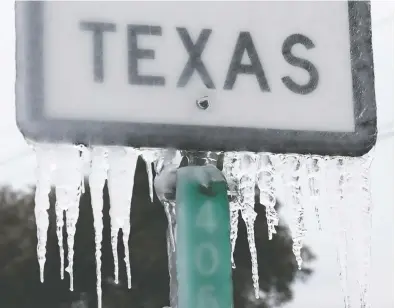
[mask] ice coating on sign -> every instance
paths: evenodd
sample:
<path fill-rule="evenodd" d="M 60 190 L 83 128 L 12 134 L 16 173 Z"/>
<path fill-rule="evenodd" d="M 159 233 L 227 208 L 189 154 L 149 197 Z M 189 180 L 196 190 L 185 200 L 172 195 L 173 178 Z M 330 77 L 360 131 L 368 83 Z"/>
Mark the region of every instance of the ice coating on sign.
<path fill-rule="evenodd" d="M 108 164 L 108 150 L 102 147 L 94 147 L 91 152 L 91 166 L 89 176 L 89 180 L 91 199 L 91 204 L 93 213 L 93 217 L 95 234 L 95 246 L 96 268 L 96 272 L 97 280 L 96 284 L 98 303 L 98 308 L 101 308 L 102 304 L 101 274 L 101 247 L 103 227 L 103 191 L 109 167 Z"/>
<path fill-rule="evenodd" d="M 114 147 L 109 149 L 108 158 L 109 162 L 108 183 L 110 202 L 111 236 L 111 242 L 114 260 L 114 280 L 117 285 L 119 281 L 118 258 L 117 244 L 118 242 L 118 232 L 120 228 L 123 233 L 123 242 L 125 250 L 125 260 L 127 272 L 128 288 L 131 289 L 131 281 L 130 264 L 128 244 L 128 240 L 130 232 L 130 209 L 133 192 L 135 171 L 138 157 L 140 153 L 138 150 L 131 148 L 122 148 Z"/>
<path fill-rule="evenodd" d="M 251 254 L 252 268 L 252 276 L 254 289 L 256 298 L 259 298 L 259 286 L 258 265 L 256 248 L 255 243 L 254 225 L 257 214 L 254 209 L 255 199 L 255 190 L 256 176 L 258 167 L 257 162 L 257 155 L 253 153 L 240 153 L 239 156 L 240 161 L 239 188 L 239 192 L 238 196 L 242 217 L 245 222 L 247 230 L 247 237 Z"/>
<path fill-rule="evenodd" d="M 37 248 L 37 254 L 40 271 L 40 281 L 44 283 L 44 268 L 46 260 L 46 251 L 47 235 L 49 223 L 48 211 L 50 207 L 49 196 L 51 188 L 51 176 L 53 169 L 53 153 L 49 147 L 37 144 L 33 147 L 36 153 L 37 165 L 36 175 L 37 179 L 35 195 L 35 216 L 37 227 L 37 237 L 38 241 Z"/>
<path fill-rule="evenodd" d="M 63 221 L 63 213 L 66 212 L 66 225 L 68 252 L 68 265 L 66 270 L 70 275 L 70 290 L 73 291 L 73 269 L 74 247 L 74 237 L 79 214 L 79 203 L 83 185 L 83 165 L 84 161 L 81 155 L 81 147 L 75 146 L 60 145 L 54 147 L 55 157 L 55 161 L 56 167 L 54 171 L 54 181 L 56 193 L 56 215 L 58 240 L 60 248 L 61 268 L 61 278 L 63 278 L 63 268 L 64 264 L 63 247 L 62 243 L 63 239 L 62 235 L 64 222 Z"/>
<path fill-rule="evenodd" d="M 240 167 L 239 166 L 240 161 L 238 160 L 235 152 L 226 152 L 224 155 L 223 169 L 223 173 L 227 181 L 228 187 L 228 195 L 230 211 L 230 230 L 231 252 L 231 257 L 232 267 L 235 268 L 234 255 L 235 246 L 238 234 L 238 222 L 240 207 L 238 200 L 238 180 L 237 175 Z"/>
<path fill-rule="evenodd" d="M 319 230 L 322 230 L 319 211 L 318 204 L 320 200 L 322 180 L 322 169 L 324 165 L 324 160 L 321 156 L 313 155 L 307 157 L 305 163 L 307 172 L 308 190 L 310 198 L 309 199 L 310 206 L 313 206 L 315 211 L 316 217 L 317 222 Z"/>
<path fill-rule="evenodd" d="M 275 170 L 272 161 L 272 155 L 268 153 L 260 153 L 258 157 L 258 161 L 257 184 L 260 191 L 260 203 L 264 205 L 266 210 L 266 216 L 268 228 L 268 235 L 270 241 L 276 232 L 275 226 L 278 226 L 279 220 L 278 215 L 275 208 L 276 202 L 274 179 Z"/>

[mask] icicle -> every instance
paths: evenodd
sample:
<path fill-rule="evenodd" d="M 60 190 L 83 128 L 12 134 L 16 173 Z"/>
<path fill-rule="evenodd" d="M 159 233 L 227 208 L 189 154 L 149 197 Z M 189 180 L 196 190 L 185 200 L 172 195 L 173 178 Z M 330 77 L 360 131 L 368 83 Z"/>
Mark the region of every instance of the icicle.
<path fill-rule="evenodd" d="M 240 162 L 237 158 L 236 153 L 232 152 L 226 152 L 224 155 L 223 169 L 223 173 L 227 181 L 228 187 L 228 195 L 230 211 L 230 225 L 231 257 L 232 267 L 235 268 L 234 255 L 235 246 L 238 234 L 238 222 L 240 207 L 238 200 L 238 174 L 240 171 Z"/>
<path fill-rule="evenodd" d="M 176 221 L 175 220 L 175 200 L 171 200 L 165 197 L 164 193 L 172 193 L 166 190 L 170 188 L 166 186 L 171 183 L 158 183 L 161 181 L 157 182 L 156 192 L 160 191 L 160 197 L 158 194 L 158 197 L 164 207 L 165 212 L 168 222 L 168 228 L 169 240 L 171 248 L 174 253 L 176 248 L 175 239 L 175 233 L 174 235 Z M 181 151 L 174 149 L 167 149 L 157 153 L 157 158 L 155 164 L 155 172 L 160 175 L 162 171 L 174 173 L 174 182 L 175 178 L 176 171 L 181 162 L 182 158 Z M 169 166 L 171 166 L 170 168 L 166 169 L 164 168 Z M 164 177 L 168 177 L 165 174 Z"/>
<path fill-rule="evenodd" d="M 177 264 L 176 255 L 174 247 L 174 243 L 171 243 L 172 239 L 171 240 L 170 232 L 171 228 L 168 228 L 166 235 L 166 243 L 168 258 L 168 263 L 169 283 L 170 291 L 169 295 L 170 307 L 166 307 L 169 308 L 177 308 L 178 300 L 178 294 L 177 271 Z"/>
<path fill-rule="evenodd" d="M 170 303 L 171 307 L 176 308 L 177 306 L 177 299 L 178 295 L 177 286 L 176 261 L 176 237 L 175 230 L 176 226 L 175 197 L 177 170 L 181 160 L 176 152 L 173 151 L 173 154 L 169 153 L 163 153 L 155 165 L 158 174 L 155 178 L 154 185 L 157 197 L 164 207 L 168 222 L 168 226 L 166 234 L 169 276 L 170 280 Z"/>
<path fill-rule="evenodd" d="M 58 240 L 60 248 L 61 268 L 61 278 L 63 278 L 64 257 L 63 254 L 63 238 L 62 234 L 63 230 L 63 212 L 66 211 L 66 225 L 68 252 L 68 266 L 66 270 L 70 275 L 70 290 L 73 291 L 73 268 L 74 246 L 74 237 L 79 214 L 79 204 L 83 183 L 82 179 L 83 159 L 81 156 L 81 147 L 71 146 L 62 146 L 64 145 L 54 147 L 55 155 L 56 168 L 54 171 L 54 181 L 56 192 L 56 210 L 57 230 Z"/>
<path fill-rule="evenodd" d="M 117 244 L 118 242 L 118 233 L 119 229 L 122 229 L 123 235 L 123 242 L 125 249 L 125 258 L 128 282 L 128 288 L 131 289 L 131 284 L 130 261 L 129 256 L 128 241 L 130 230 L 130 209 L 133 192 L 135 171 L 138 157 L 140 153 L 138 150 L 130 148 L 110 148 L 108 155 L 109 161 L 108 182 L 110 201 L 111 236 L 111 242 L 114 260 L 114 270 L 115 282 L 117 285 L 119 281 L 118 258 Z"/>
<path fill-rule="evenodd" d="M 96 272 L 97 280 L 96 284 L 98 303 L 98 308 L 101 308 L 102 304 L 101 274 L 101 247 L 103 227 L 103 190 L 107 177 L 107 173 L 109 168 L 108 163 L 108 152 L 105 148 L 99 147 L 92 148 L 91 157 L 91 167 L 89 177 L 89 181 L 91 198 L 91 202 L 93 214 L 95 234 L 95 246 L 96 268 Z"/>
<path fill-rule="evenodd" d="M 247 233 L 247 237 L 251 256 L 252 270 L 252 274 L 253 284 L 255 296 L 258 300 L 259 296 L 259 278 L 258 267 L 257 254 L 255 242 L 254 227 L 255 220 L 257 215 L 253 208 L 247 207 L 243 208 L 241 212 L 242 217 L 246 225 Z"/>
<path fill-rule="evenodd" d="M 150 161 L 146 162 L 146 166 L 148 179 L 149 185 L 149 193 L 151 202 L 153 202 L 153 177 L 152 162 Z"/>
<path fill-rule="evenodd" d="M 256 176 L 258 167 L 257 162 L 257 155 L 253 153 L 240 153 L 240 170 L 239 193 L 238 197 L 241 210 L 241 214 L 247 228 L 247 234 L 251 256 L 252 266 L 252 276 L 254 289 L 256 298 L 259 298 L 259 285 L 258 266 L 256 249 L 255 245 L 254 226 L 255 220 L 257 215 L 254 209 L 255 199 L 255 188 Z"/>
<path fill-rule="evenodd" d="M 273 164 L 271 160 L 271 155 L 268 153 L 260 153 L 258 163 L 257 184 L 259 188 L 260 192 L 260 203 L 264 205 L 266 210 L 266 216 L 268 228 L 268 236 L 270 241 L 276 232 L 275 226 L 278 226 L 279 219 L 277 213 L 275 209 L 276 201 L 274 182 L 274 176 L 275 172 Z"/>
<path fill-rule="evenodd" d="M 303 241 L 306 231 L 304 223 L 304 206 L 302 200 L 301 191 L 301 187 L 300 174 L 302 162 L 301 161 L 303 156 L 290 154 L 284 156 L 284 166 L 285 168 L 283 172 L 284 183 L 287 190 L 288 199 L 287 203 L 292 204 L 295 214 L 295 225 L 292 230 L 293 248 L 293 252 L 296 258 L 297 263 L 300 270 L 303 262 L 301 255 L 301 250 L 303 246 Z"/>
<path fill-rule="evenodd" d="M 160 174 L 166 167 L 171 165 L 172 167 L 166 170 L 165 172 L 171 172 L 175 174 L 176 171 L 181 162 L 182 158 L 181 151 L 173 149 L 168 149 L 162 151 L 158 153 L 155 165 L 155 173 Z M 169 241 L 173 252 L 175 252 L 176 246 L 175 233 L 174 235 L 176 221 L 175 220 L 176 215 L 175 212 L 175 200 L 171 200 L 162 195 L 158 197 L 164 207 L 165 212 L 168 222 L 168 227 Z M 166 191 L 168 188 L 166 183 L 161 183 L 157 183 L 156 191 L 160 190 L 162 192 L 171 193 L 170 191 Z M 175 182 L 175 175 L 174 180 Z"/>
<path fill-rule="evenodd" d="M 330 208 L 334 215 L 332 221 L 336 224 L 335 229 L 337 256 L 340 269 L 339 275 L 340 279 L 340 282 L 343 294 L 344 306 L 346 308 L 350 308 L 350 297 L 348 287 L 347 250 L 348 252 L 348 238 L 347 234 L 348 230 L 346 212 L 348 204 L 346 202 L 347 185 L 350 179 L 350 174 L 347 168 L 347 158 L 343 157 L 334 157 L 330 158 L 327 158 L 327 176 L 326 180 L 327 186 L 327 196 Z"/>
<path fill-rule="evenodd" d="M 285 154 L 271 154 L 271 160 L 275 171 L 273 175 L 273 182 L 274 190 L 276 194 L 276 199 L 281 201 L 286 204 L 290 204 L 291 200 L 290 191 L 287 186 L 289 179 L 289 174 L 288 167 L 286 163 Z"/>
<path fill-rule="evenodd" d="M 173 252 L 175 252 L 176 245 L 175 242 L 174 225 L 174 220 L 172 217 L 176 218 L 175 217 L 176 215 L 175 211 L 175 207 L 176 205 L 174 201 L 167 200 L 163 200 L 162 203 L 164 207 L 166 216 L 168 221 L 170 242 Z"/>
<path fill-rule="evenodd" d="M 44 268 L 46 260 L 46 252 L 47 234 L 49 223 L 48 211 L 50 207 L 49 196 L 51 188 L 51 176 L 53 169 L 53 152 L 45 146 L 36 144 L 34 148 L 37 160 L 37 181 L 35 195 L 35 216 L 37 227 L 37 240 L 38 238 L 37 251 L 38 261 L 40 269 L 40 280 L 42 284 L 44 281 Z"/>
<path fill-rule="evenodd" d="M 151 202 L 153 202 L 153 193 L 154 189 L 153 184 L 153 173 L 152 164 L 162 156 L 164 150 L 160 149 L 150 148 L 142 148 L 141 147 L 142 157 L 146 163 L 146 167 L 149 185 L 149 191 Z"/>
<path fill-rule="evenodd" d="M 323 157 L 315 155 L 307 156 L 306 162 L 307 176 L 308 184 L 310 199 L 310 205 L 314 207 L 314 209 L 319 230 L 323 230 L 322 229 L 318 205 L 321 195 L 322 175 L 322 171 L 324 163 Z"/>
<path fill-rule="evenodd" d="M 344 300 L 345 308 L 349 308 L 351 306 L 350 301 L 350 296 L 348 288 L 348 271 L 347 267 L 348 259 L 348 238 L 347 234 L 349 227 L 347 223 L 348 221 L 346 213 L 348 204 L 347 203 L 347 197 L 346 195 L 348 186 L 347 185 L 350 179 L 350 174 L 347 168 L 349 158 L 341 157 L 335 159 L 336 161 L 336 166 L 339 173 L 338 196 L 339 200 L 338 211 L 340 226 L 341 226 L 340 235 L 339 256 L 341 274 L 341 282 L 343 285 Z"/>
<path fill-rule="evenodd" d="M 236 241 L 238 233 L 238 221 L 240 212 L 240 208 L 238 202 L 232 202 L 230 203 L 232 208 L 231 207 L 230 214 L 230 219 L 231 229 L 230 233 L 231 247 L 231 256 L 232 268 L 236 268 L 235 262 L 234 259 L 234 253 Z"/>
<path fill-rule="evenodd" d="M 64 216 L 64 214 L 65 208 L 62 208 L 62 204 L 58 201 L 58 193 L 60 196 L 60 193 L 56 192 L 57 198 L 55 206 L 56 224 L 56 232 L 58 240 L 58 244 L 60 257 L 60 277 L 62 281 L 64 278 L 64 258 L 63 237 Z"/>
<path fill-rule="evenodd" d="M 126 267 L 128 289 L 131 289 L 131 271 L 130 260 L 129 247 L 128 242 L 130 234 L 130 217 L 125 223 L 124 227 L 122 228 L 123 236 L 123 242 L 125 254 L 124 259 Z"/>
<path fill-rule="evenodd" d="M 371 260 L 371 244 L 372 222 L 372 211 L 373 205 L 370 187 L 370 168 L 372 161 L 371 153 L 369 153 L 361 158 L 357 158 L 353 160 L 356 168 L 353 170 L 353 174 L 360 176 L 358 183 L 356 195 L 359 196 L 362 204 L 362 230 L 361 234 L 362 240 L 362 269 L 359 270 L 360 276 L 359 280 L 360 290 L 360 308 L 367 308 L 371 307 L 368 297 L 369 285 L 369 272 Z"/>
<path fill-rule="evenodd" d="M 111 242 L 112 250 L 114 261 L 114 280 L 115 284 L 118 284 L 119 282 L 119 270 L 118 251 L 117 245 L 118 241 L 118 231 L 120 230 L 114 227 L 111 227 Z"/>

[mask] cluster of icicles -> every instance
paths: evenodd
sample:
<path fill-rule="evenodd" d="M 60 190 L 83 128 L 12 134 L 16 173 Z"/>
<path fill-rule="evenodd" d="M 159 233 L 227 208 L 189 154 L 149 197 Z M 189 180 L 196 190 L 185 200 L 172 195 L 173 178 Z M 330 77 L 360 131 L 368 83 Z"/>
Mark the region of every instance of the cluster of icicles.
<path fill-rule="evenodd" d="M 227 180 L 231 221 L 230 239 L 232 250 L 232 266 L 234 267 L 233 255 L 238 231 L 237 227 L 240 213 L 246 225 L 252 262 L 252 275 L 255 297 L 259 297 L 260 290 L 259 284 L 257 254 L 255 244 L 254 223 L 257 215 L 254 209 L 256 187 L 259 188 L 260 203 L 265 207 L 269 239 L 272 240 L 279 222 L 279 218 L 275 208 L 277 195 L 285 204 L 293 206 L 295 223 L 291 228 L 293 244 L 293 250 L 299 269 L 303 268 L 301 251 L 306 230 L 304 220 L 305 207 L 310 207 L 314 209 L 320 229 L 319 207 L 326 203 L 333 212 L 341 219 L 341 211 L 346 207 L 352 196 L 359 196 L 359 204 L 363 207 L 365 236 L 364 269 L 360 282 L 360 300 L 363 307 L 367 307 L 367 275 L 370 259 L 370 236 L 372 203 L 370 193 L 369 173 L 371 156 L 358 158 L 309 155 L 238 152 L 224 152 L 223 172 Z M 119 230 L 122 229 L 128 285 L 131 289 L 131 278 L 128 242 L 130 231 L 130 210 L 137 159 L 141 155 L 146 162 L 151 200 L 153 199 L 153 176 L 152 163 L 160 161 L 157 165 L 163 165 L 166 149 L 141 149 L 122 147 L 99 147 L 87 148 L 82 146 L 64 145 L 34 144 L 38 163 L 37 174 L 37 185 L 35 199 L 35 211 L 37 226 L 38 243 L 37 250 L 41 281 L 44 282 L 44 267 L 46 259 L 46 246 L 48 225 L 49 193 L 52 185 L 56 189 L 56 226 L 61 263 L 60 278 L 64 278 L 63 228 L 65 212 L 68 252 L 68 265 L 66 269 L 70 276 L 70 290 L 73 291 L 73 254 L 74 238 L 79 212 L 79 200 L 84 188 L 84 177 L 88 173 L 92 204 L 95 234 L 98 307 L 101 308 L 101 248 L 103 225 L 103 188 L 107 180 L 110 200 L 111 240 L 114 263 L 114 281 L 118 284 L 118 258 L 117 247 Z M 344 296 L 345 308 L 350 306 L 347 290 L 346 251 L 338 245 L 338 257 L 340 268 L 340 277 Z M 337 235 L 344 236 L 346 228 L 339 223 Z M 169 205 L 175 202 L 163 202 Z M 159 172 L 160 168 L 154 171 Z"/>

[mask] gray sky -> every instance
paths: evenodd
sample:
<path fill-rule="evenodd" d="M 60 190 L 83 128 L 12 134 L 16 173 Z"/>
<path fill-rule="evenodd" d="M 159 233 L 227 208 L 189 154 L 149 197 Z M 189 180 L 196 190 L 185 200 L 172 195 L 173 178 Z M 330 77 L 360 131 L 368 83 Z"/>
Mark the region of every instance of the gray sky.
<path fill-rule="evenodd" d="M 389 308 L 394 306 L 393 260 L 394 256 L 393 235 L 394 180 L 393 176 L 394 164 L 393 158 L 394 154 L 393 126 L 394 102 L 394 4 L 389 1 L 373 1 L 373 41 L 376 81 L 376 93 L 378 109 L 378 121 L 380 137 L 374 154 L 375 158 L 372 168 L 372 190 L 374 203 L 373 222 L 372 269 L 370 282 L 372 307 Z M 1 82 L 0 93 L 1 100 L 0 129 L 0 183 L 21 187 L 34 182 L 35 157 L 15 125 L 14 90 L 15 71 L 14 66 L 14 44 L 15 36 L 14 29 L 13 0 L 1 0 L 0 5 L 0 78 Z M 333 238 L 328 231 L 318 232 L 315 223 L 313 215 L 309 215 L 307 223 L 309 230 L 306 241 L 318 257 L 314 264 L 315 272 L 311 279 L 305 284 L 300 283 L 295 286 L 295 299 L 285 307 L 301 308 L 306 307 L 316 307 L 327 308 L 342 307 L 342 298 Z M 288 222 L 289 211 L 285 208 L 281 214 Z"/>

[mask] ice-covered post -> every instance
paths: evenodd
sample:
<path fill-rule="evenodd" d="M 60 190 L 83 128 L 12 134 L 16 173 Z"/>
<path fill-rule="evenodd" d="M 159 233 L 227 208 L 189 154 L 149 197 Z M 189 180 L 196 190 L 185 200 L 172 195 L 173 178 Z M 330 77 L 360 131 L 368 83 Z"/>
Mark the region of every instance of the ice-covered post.
<path fill-rule="evenodd" d="M 178 308 L 228 308 L 233 306 L 231 262 L 230 227 L 229 206 L 227 196 L 227 186 L 225 178 L 217 168 L 210 164 L 206 166 L 193 166 L 180 168 L 177 172 L 176 199 L 176 233 L 177 245 L 176 254 L 177 258 Z"/>
<path fill-rule="evenodd" d="M 176 266 L 176 255 L 175 230 L 176 226 L 175 203 L 176 177 L 178 168 L 182 160 L 182 156 L 180 151 L 172 149 L 168 149 L 163 151 L 159 156 L 160 157 L 155 163 L 155 171 L 157 174 L 154 181 L 155 192 L 158 198 L 164 207 L 168 222 L 168 227 L 166 235 L 167 241 L 168 265 L 170 284 L 170 290 L 169 299 L 171 308 L 177 308 L 178 298 L 178 288 Z"/>
<path fill-rule="evenodd" d="M 210 152 L 202 151 L 186 151 L 185 154 L 188 160 L 188 165 L 202 166 L 205 165 L 212 165 L 218 167 L 218 161 L 220 158 L 221 154 L 218 152 L 214 152 L 208 151 Z"/>

